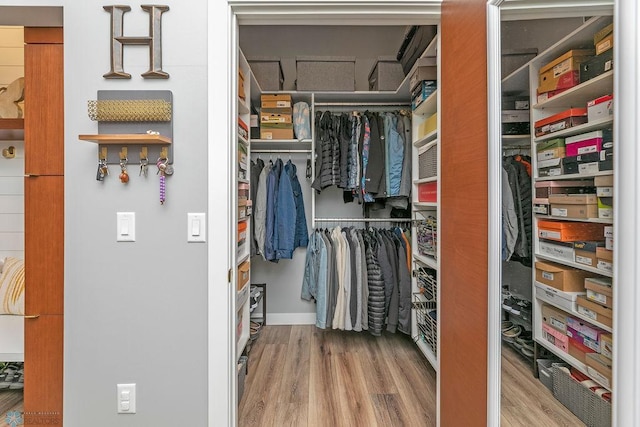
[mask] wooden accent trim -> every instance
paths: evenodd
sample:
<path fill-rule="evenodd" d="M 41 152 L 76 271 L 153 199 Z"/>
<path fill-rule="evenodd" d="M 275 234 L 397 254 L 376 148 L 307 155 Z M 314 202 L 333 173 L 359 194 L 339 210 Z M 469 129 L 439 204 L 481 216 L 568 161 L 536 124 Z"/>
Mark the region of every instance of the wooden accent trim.
<path fill-rule="evenodd" d="M 63 341 L 64 321 L 62 315 L 51 315 L 25 320 L 25 359 L 24 392 L 24 426 L 62 426 L 63 396 Z"/>
<path fill-rule="evenodd" d="M 63 44 L 63 29 L 60 27 L 24 27 L 24 44 Z"/>
<path fill-rule="evenodd" d="M 25 120 L 24 124 L 25 150 L 25 173 L 29 174 L 50 175 L 64 175 L 64 82 L 63 75 L 64 69 L 63 44 L 26 44 L 25 49 Z"/>
<path fill-rule="evenodd" d="M 19 130 L 24 128 L 24 119 L 22 118 L 14 118 L 16 119 L 8 118 L 0 118 L 0 129 L 17 130 Z"/>
<path fill-rule="evenodd" d="M 41 314 L 63 314 L 64 302 L 64 176 L 59 176 L 24 177 L 25 201 L 25 305 L 26 313 L 30 315 Z"/>
<path fill-rule="evenodd" d="M 442 140 L 441 215 L 443 221 L 439 226 L 441 234 L 441 287 L 440 408 L 440 424 L 444 426 L 485 426 L 487 417 L 487 334 L 488 308 L 487 304 L 488 250 L 488 160 L 487 83 L 486 0 L 444 0 L 442 4 L 441 36 L 441 136 Z"/>

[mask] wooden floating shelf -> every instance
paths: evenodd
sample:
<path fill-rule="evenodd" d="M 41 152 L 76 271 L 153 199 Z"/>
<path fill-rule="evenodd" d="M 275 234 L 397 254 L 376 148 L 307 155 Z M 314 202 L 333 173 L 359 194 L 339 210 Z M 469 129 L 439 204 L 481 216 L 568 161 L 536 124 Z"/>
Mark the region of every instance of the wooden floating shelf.
<path fill-rule="evenodd" d="M 165 136 L 161 135 L 137 134 L 96 134 L 92 135 L 78 135 L 80 140 L 102 144 L 122 145 L 125 144 L 147 144 L 151 145 L 170 144 L 172 143 L 171 139 Z"/>
<path fill-rule="evenodd" d="M 13 130 L 20 130 L 24 129 L 24 119 L 22 118 L 8 119 L 10 118 L 4 118 L 0 119 L 0 129 Z"/>

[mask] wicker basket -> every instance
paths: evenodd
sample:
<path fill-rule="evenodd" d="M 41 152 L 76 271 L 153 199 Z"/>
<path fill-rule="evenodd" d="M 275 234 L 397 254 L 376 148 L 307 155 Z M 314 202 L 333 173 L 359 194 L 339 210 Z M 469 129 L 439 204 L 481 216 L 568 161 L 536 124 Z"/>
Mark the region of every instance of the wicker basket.
<path fill-rule="evenodd" d="M 418 161 L 418 178 L 420 179 L 429 178 L 437 176 L 437 143 L 430 143 L 425 146 L 419 150 Z"/>
<path fill-rule="evenodd" d="M 425 301 L 423 297 L 419 292 L 414 294 L 413 308 L 416 312 L 416 317 L 418 329 L 418 339 L 426 343 L 431 349 L 434 355 L 437 355 L 437 305 L 435 301 Z"/>
<path fill-rule="evenodd" d="M 562 363 L 552 363 L 553 379 L 553 394 L 557 399 L 589 427 L 604 427 L 611 426 L 611 403 L 606 401 L 575 380 L 567 373 L 560 368 L 568 366 Z"/>

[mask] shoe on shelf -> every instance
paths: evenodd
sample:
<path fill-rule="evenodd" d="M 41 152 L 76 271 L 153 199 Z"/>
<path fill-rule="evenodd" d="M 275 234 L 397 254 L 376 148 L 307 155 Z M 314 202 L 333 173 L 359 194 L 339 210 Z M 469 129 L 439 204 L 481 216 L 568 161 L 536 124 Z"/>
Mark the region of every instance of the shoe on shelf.
<path fill-rule="evenodd" d="M 505 320 L 506 321 L 502 321 L 501 326 L 501 328 L 502 332 L 503 332 L 513 327 L 514 326 L 513 322 Z"/>
<path fill-rule="evenodd" d="M 510 342 L 514 342 L 515 339 L 523 332 L 523 328 L 519 325 L 515 325 L 510 328 L 502 331 L 502 334 L 506 341 Z"/>

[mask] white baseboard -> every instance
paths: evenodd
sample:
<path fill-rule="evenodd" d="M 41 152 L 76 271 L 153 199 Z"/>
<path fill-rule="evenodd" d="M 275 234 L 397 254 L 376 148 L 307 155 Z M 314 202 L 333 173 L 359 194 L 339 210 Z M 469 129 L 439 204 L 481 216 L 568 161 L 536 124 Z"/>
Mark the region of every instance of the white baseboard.
<path fill-rule="evenodd" d="M 316 321 L 316 313 L 267 313 L 267 325 L 315 325 Z"/>

